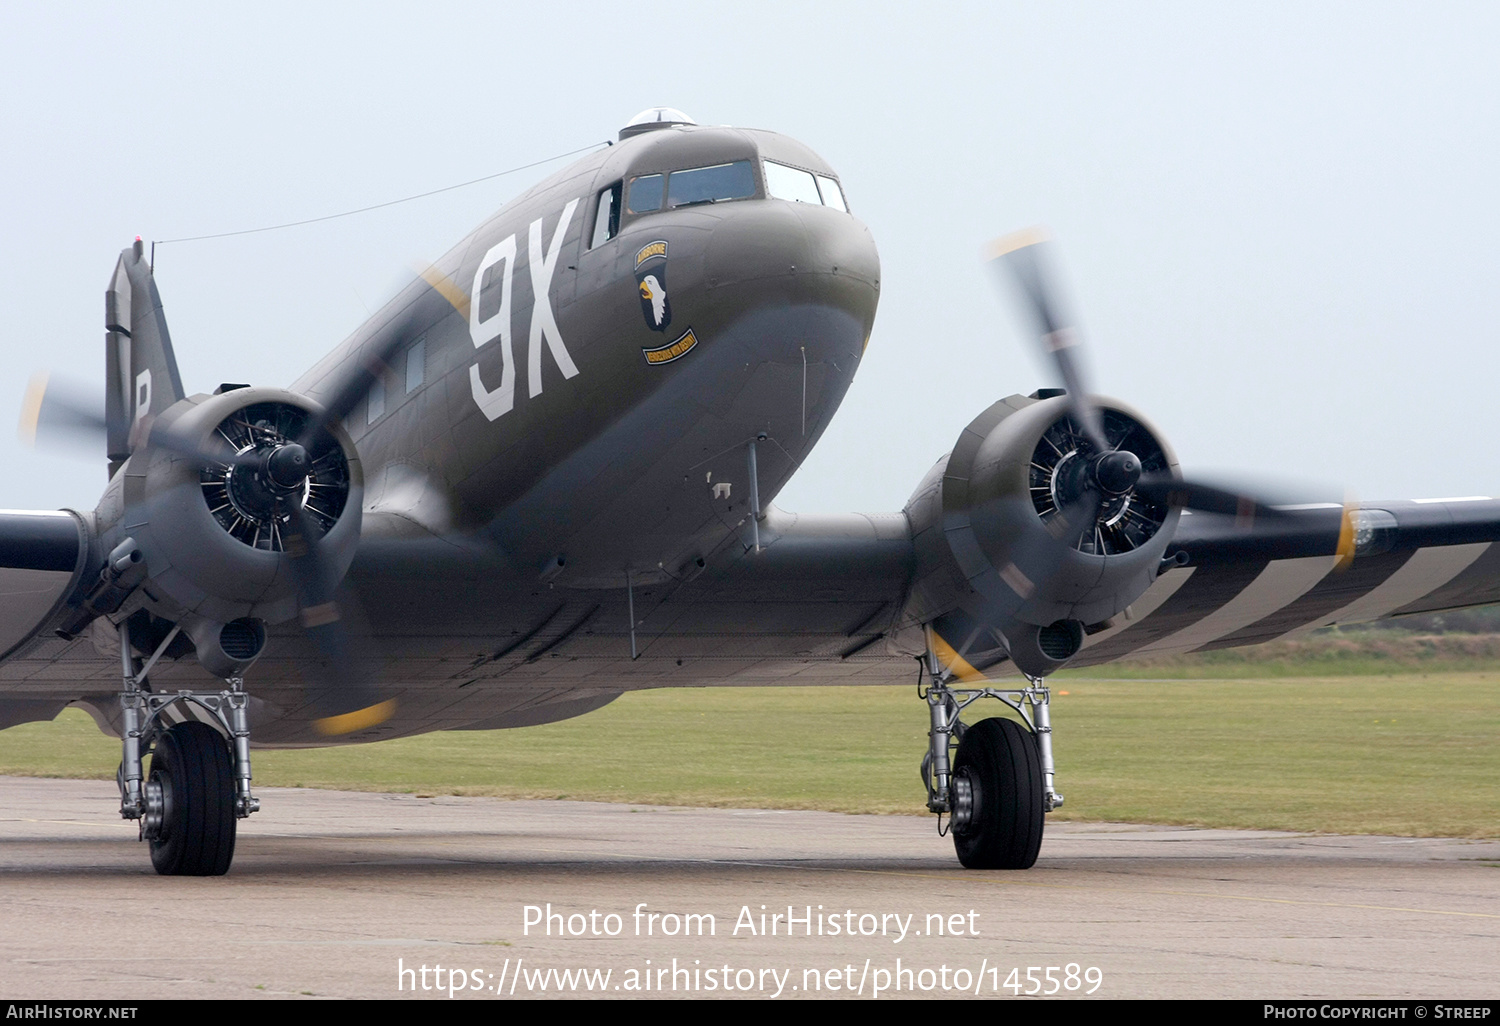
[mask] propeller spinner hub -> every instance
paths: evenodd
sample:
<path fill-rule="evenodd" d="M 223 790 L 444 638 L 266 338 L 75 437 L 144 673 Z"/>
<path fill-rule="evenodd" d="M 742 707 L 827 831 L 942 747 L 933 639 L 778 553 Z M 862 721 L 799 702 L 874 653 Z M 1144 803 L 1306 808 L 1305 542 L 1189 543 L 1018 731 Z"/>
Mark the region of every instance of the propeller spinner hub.
<path fill-rule="evenodd" d="M 234 462 L 204 465 L 200 478 L 206 504 L 225 531 L 253 548 L 285 552 L 292 505 L 302 508 L 317 538 L 331 530 L 344 511 L 350 488 L 348 463 L 335 437 L 327 431 L 316 432 L 310 444 L 302 444 L 311 415 L 306 410 L 284 402 L 260 402 L 238 411 L 219 424 L 217 431 L 236 453 Z"/>
<path fill-rule="evenodd" d="M 1037 442 L 1029 462 L 1029 486 L 1035 510 L 1045 524 L 1072 540 L 1068 544 L 1087 554 L 1115 555 L 1135 550 L 1154 537 L 1169 513 L 1166 503 L 1136 490 L 1143 475 L 1164 472 L 1170 463 L 1164 448 L 1146 426 L 1121 410 L 1101 406 L 1099 419 L 1104 443 L 1110 447 L 1102 456 L 1094 457 L 1095 447 L 1080 424 L 1069 415 L 1054 422 Z"/>
<path fill-rule="evenodd" d="M 230 503 L 243 519 L 270 527 L 273 521 L 285 519 L 284 503 L 292 495 L 305 490 L 306 474 L 298 481 L 287 482 L 278 477 L 278 471 L 288 473 L 287 468 L 278 465 L 273 452 L 256 461 L 240 463 L 230 467 L 222 481 Z"/>
<path fill-rule="evenodd" d="M 267 476 L 273 486 L 288 491 L 300 488 L 307 478 L 311 469 L 308 453 L 302 445 L 292 442 L 277 447 L 267 456 L 265 466 Z"/>
<path fill-rule="evenodd" d="M 1098 460 L 1095 466 L 1095 477 L 1101 489 L 1111 495 L 1121 495 L 1132 490 L 1141 476 L 1142 469 L 1140 460 L 1133 453 L 1122 450 L 1116 450 L 1105 455 Z"/>

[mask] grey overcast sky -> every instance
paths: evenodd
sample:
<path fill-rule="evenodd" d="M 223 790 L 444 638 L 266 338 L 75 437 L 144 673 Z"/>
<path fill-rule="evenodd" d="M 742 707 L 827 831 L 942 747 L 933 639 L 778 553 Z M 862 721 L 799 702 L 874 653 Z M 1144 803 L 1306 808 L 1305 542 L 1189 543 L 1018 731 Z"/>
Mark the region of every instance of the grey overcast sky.
<path fill-rule="evenodd" d="M 687 4 L 273 4 L 6 4 L 0 7 L 0 194 L 7 245 L 0 252 L 2 417 L 14 423 L 27 376 L 43 367 L 102 388 L 102 294 L 118 250 L 136 236 L 165 239 L 318 216 L 448 185 L 609 138 L 640 108 L 669 103 L 700 120 L 784 131 L 816 149 L 840 172 L 854 212 L 871 227 L 883 258 L 883 300 L 864 364 L 832 429 L 778 501 L 790 510 L 895 509 L 974 415 L 997 397 L 1056 383 L 1023 337 L 1016 308 L 987 276 L 978 255 L 988 238 L 1038 222 L 1053 229 L 1087 338 L 1097 387 L 1146 411 L 1189 467 L 1318 482 L 1368 498 L 1500 493 L 1500 428 L 1492 411 L 1500 317 L 1500 60 L 1500 5 L 1488 4 L 1273 3 Z M 287 231 L 159 248 L 156 270 L 186 387 L 195 392 L 232 380 L 284 386 L 360 323 L 410 259 L 437 256 L 483 218 L 554 166 L 374 213 Z M 103 459 L 30 452 L 0 429 L 0 506 L 93 508 L 103 481 Z"/>

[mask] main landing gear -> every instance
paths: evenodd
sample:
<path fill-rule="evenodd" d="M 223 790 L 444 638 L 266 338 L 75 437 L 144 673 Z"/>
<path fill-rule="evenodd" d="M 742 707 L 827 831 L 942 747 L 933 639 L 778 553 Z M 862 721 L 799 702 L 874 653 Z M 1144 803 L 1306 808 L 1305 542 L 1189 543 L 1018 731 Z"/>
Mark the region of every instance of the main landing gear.
<path fill-rule="evenodd" d="M 170 694 L 151 693 L 146 675 L 177 634 L 175 627 L 139 671 L 131 650 L 128 623 L 119 624 L 122 666 L 121 702 L 123 755 L 118 777 L 122 817 L 139 821 L 140 839 L 149 842 L 153 866 L 160 875 L 220 876 L 229 870 L 235 846 L 237 821 L 259 810 L 259 802 L 250 791 L 248 700 L 241 677 L 226 679 L 227 689 L 216 693 L 180 691 Z M 152 755 L 149 776 L 143 774 L 143 757 Z M 195 708 L 207 714 L 208 723 L 194 717 Z"/>
<path fill-rule="evenodd" d="M 925 692 L 918 690 L 930 708 L 929 748 L 920 765 L 929 810 L 939 815 L 939 831 L 943 832 L 942 816 L 946 813 L 960 863 L 971 869 L 1027 869 L 1035 863 L 1041 843 L 1045 813 L 1063 805 L 1063 796 L 1055 791 L 1049 711 L 1050 693 L 1042 678 L 1027 677 L 1028 685 L 1020 688 L 953 688 L 934 654 L 929 651 L 924 668 L 929 679 Z M 967 727 L 960 719 L 961 712 L 983 697 L 996 698 L 1020 714 L 1025 725 L 1008 718 L 987 719 Z M 958 755 L 950 758 L 955 742 Z"/>

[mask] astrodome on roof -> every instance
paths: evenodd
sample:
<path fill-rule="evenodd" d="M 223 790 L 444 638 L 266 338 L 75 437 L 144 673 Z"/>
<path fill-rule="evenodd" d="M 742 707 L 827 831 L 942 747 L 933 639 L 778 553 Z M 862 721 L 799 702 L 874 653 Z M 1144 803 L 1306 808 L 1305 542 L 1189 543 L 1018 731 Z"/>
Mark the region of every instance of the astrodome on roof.
<path fill-rule="evenodd" d="M 675 108 L 663 106 L 659 106 L 646 109 L 632 118 L 625 127 L 631 127 L 655 123 L 670 124 L 684 124 L 697 125 L 696 121 L 683 112 Z"/>

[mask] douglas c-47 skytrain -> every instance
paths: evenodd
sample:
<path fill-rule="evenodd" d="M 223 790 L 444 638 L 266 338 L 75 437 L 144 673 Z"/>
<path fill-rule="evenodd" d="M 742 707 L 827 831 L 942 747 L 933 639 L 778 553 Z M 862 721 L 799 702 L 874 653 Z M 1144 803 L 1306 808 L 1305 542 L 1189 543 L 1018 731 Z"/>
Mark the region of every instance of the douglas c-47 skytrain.
<path fill-rule="evenodd" d="M 47 719 L 75 704 L 121 741 L 120 798 L 162 874 L 220 875 L 231 863 L 238 819 L 254 813 L 250 743 L 284 747 L 355 743 L 442 730 L 519 727 L 583 715 L 628 690 L 683 685 L 920 684 L 931 729 L 921 768 L 928 809 L 946 819 L 965 867 L 1025 869 L 1037 859 L 1046 811 L 1056 808 L 1047 676 L 1133 654 L 1242 646 L 1331 624 L 1500 601 L 1500 503 L 1478 498 L 1288 508 L 1184 479 L 1167 441 L 1133 408 L 1089 392 L 1074 357 L 1077 339 L 1047 284 L 1047 244 L 1025 235 L 998 242 L 991 260 L 1021 295 L 1064 386 L 1001 399 L 977 414 L 897 513 L 796 516 L 771 503 L 831 420 L 860 363 L 880 298 L 880 265 L 870 231 L 852 213 L 836 172 L 804 145 L 772 132 L 703 126 L 661 107 L 632 120 L 616 143 L 547 178 L 477 228 L 289 388 L 229 383 L 190 396 L 179 377 L 157 288 L 140 242 L 122 252 L 105 294 L 106 410 L 101 418 L 34 387 L 22 421 L 35 429 L 91 427 L 106 450 L 110 481 L 93 511 L 0 512 L 0 726 Z M 979 699 L 1001 700 L 1019 714 L 963 725 L 961 713 Z"/>

